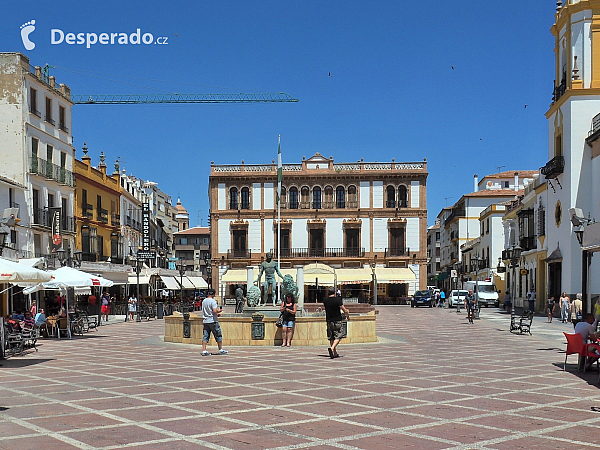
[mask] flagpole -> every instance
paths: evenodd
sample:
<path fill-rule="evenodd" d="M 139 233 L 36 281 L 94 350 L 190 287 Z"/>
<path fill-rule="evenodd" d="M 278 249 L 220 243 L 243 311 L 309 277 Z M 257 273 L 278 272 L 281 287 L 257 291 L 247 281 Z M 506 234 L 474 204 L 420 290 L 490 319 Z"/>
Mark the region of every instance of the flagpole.
<path fill-rule="evenodd" d="M 279 134 L 278 143 L 278 167 L 277 171 L 278 177 L 277 194 L 278 220 L 277 237 L 278 235 L 277 256 L 277 262 L 279 270 L 281 270 L 281 263 L 280 259 L 281 253 L 281 241 L 280 230 L 281 226 L 280 211 L 281 192 L 282 182 L 282 164 L 281 159 L 280 138 Z M 277 300 L 281 302 L 281 282 L 278 283 Z"/>

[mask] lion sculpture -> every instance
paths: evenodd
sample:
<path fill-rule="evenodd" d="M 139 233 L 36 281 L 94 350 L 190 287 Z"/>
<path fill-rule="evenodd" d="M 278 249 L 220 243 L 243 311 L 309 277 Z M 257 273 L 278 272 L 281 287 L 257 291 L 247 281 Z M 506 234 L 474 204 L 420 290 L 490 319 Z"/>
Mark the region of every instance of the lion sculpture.
<path fill-rule="evenodd" d="M 248 289 L 247 294 L 247 303 L 249 307 L 253 307 L 260 306 L 261 300 L 261 293 L 260 288 L 256 287 L 258 286 L 253 285 Z"/>
<path fill-rule="evenodd" d="M 282 288 L 282 298 L 286 299 L 285 298 L 287 294 L 291 294 L 295 302 L 299 301 L 298 300 L 298 288 L 293 279 L 291 275 L 288 274 L 283 277 L 282 285 L 281 290 Z"/>

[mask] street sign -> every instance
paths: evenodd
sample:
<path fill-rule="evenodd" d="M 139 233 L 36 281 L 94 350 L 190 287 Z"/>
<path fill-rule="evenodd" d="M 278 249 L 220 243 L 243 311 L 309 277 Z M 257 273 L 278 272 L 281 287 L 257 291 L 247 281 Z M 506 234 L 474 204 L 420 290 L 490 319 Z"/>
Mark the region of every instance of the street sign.
<path fill-rule="evenodd" d="M 452 278 L 456 278 L 457 276 L 457 270 L 451 270 L 451 276 Z"/>
<path fill-rule="evenodd" d="M 138 251 L 136 256 L 137 256 L 138 259 L 143 259 L 147 260 L 148 259 L 152 259 L 156 258 L 156 252 L 154 251 Z"/>

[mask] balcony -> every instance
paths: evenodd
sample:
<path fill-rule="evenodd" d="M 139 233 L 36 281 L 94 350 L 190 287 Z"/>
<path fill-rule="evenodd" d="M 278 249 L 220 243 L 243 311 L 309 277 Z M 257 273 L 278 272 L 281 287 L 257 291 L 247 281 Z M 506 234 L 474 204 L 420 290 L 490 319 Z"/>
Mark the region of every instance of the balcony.
<path fill-rule="evenodd" d="M 98 208 L 98 221 L 102 222 L 103 223 L 108 224 L 108 212 L 107 210 L 102 208 Z"/>
<path fill-rule="evenodd" d="M 553 102 L 557 101 L 565 94 L 566 90 L 566 78 L 563 78 L 558 86 L 554 86 L 553 97 Z"/>
<path fill-rule="evenodd" d="M 50 217 L 47 209 L 35 208 L 33 210 L 32 224 L 37 226 L 50 227 Z"/>
<path fill-rule="evenodd" d="M 30 111 L 30 113 L 36 116 L 41 119 L 42 115 L 41 117 L 41 112 L 35 109 L 36 108 L 31 108 Z"/>
<path fill-rule="evenodd" d="M 522 251 L 526 251 L 531 250 L 536 248 L 536 236 L 528 236 L 524 237 L 520 237 L 519 241 L 519 245 L 522 249 Z"/>
<path fill-rule="evenodd" d="M 38 157 L 31 160 L 30 172 L 58 182 L 58 183 L 72 187 L 75 187 L 75 178 L 73 172 L 69 171 L 62 167 L 54 164 Z"/>
<path fill-rule="evenodd" d="M 386 201 L 386 208 L 395 208 L 397 204 L 395 200 L 390 200 Z"/>
<path fill-rule="evenodd" d="M 62 216 L 61 219 L 61 226 L 63 231 L 71 232 L 75 232 L 75 221 L 74 217 L 68 216 Z"/>
<path fill-rule="evenodd" d="M 349 257 L 360 258 L 365 258 L 365 248 L 281 248 L 281 258 L 292 258 L 345 258 Z M 277 254 L 277 249 L 271 249 L 271 253 L 276 256 Z"/>
<path fill-rule="evenodd" d="M 48 123 L 52 125 L 53 126 L 55 126 L 55 120 L 51 118 L 51 117 L 47 115 L 44 120 Z"/>
<path fill-rule="evenodd" d="M 111 225 L 116 226 L 120 226 L 120 215 L 116 213 L 112 213 L 111 216 Z"/>
<path fill-rule="evenodd" d="M 64 123 L 60 123 L 58 127 L 59 130 L 65 132 L 65 133 L 69 133 L 69 130 Z"/>
<path fill-rule="evenodd" d="M 227 254 L 227 258 L 230 259 L 250 259 L 251 257 L 251 250 L 228 250 Z"/>
<path fill-rule="evenodd" d="M 386 258 L 391 257 L 398 257 L 409 256 L 410 254 L 410 250 L 407 246 L 407 248 L 386 248 L 385 251 L 385 256 Z"/>
<path fill-rule="evenodd" d="M 83 217 L 90 218 L 88 219 L 93 219 L 93 205 L 87 203 L 83 205 L 82 210 Z"/>
<path fill-rule="evenodd" d="M 541 172 L 545 177 L 547 179 L 554 179 L 564 172 L 564 166 L 565 164 L 563 156 L 557 156 L 547 162 L 545 166 L 541 168 Z"/>

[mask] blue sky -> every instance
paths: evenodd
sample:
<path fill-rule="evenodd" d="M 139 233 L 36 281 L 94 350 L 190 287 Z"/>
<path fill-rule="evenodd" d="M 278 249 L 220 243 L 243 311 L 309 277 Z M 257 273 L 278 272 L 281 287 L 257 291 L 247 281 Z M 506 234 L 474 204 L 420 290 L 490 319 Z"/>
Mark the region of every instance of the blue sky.
<path fill-rule="evenodd" d="M 317 152 L 336 160 L 429 161 L 428 196 L 429 224 L 433 223 L 440 209 L 473 189 L 473 174 L 483 175 L 501 170 L 537 169 L 547 162 L 547 123 L 544 114 L 551 103 L 554 41 L 549 31 L 554 19 L 555 3 L 547 1 L 497 2 L 433 0 L 428 2 L 384 1 L 291 1 L 114 2 L 3 2 L 0 18 L 0 50 L 26 53 L 33 65 L 51 64 L 57 81 L 69 85 L 73 94 L 285 92 L 301 100 L 297 103 L 200 105 L 74 106 L 72 130 L 78 158 L 85 140 L 95 164 L 102 150 L 111 164 L 119 155 L 127 172 L 155 182 L 176 200 L 179 194 L 193 224 L 207 224 L 209 163 L 266 163 L 277 157 L 277 135 L 282 135 L 283 163 L 294 163 Z M 52 28 L 75 33 L 145 32 L 168 37 L 167 45 L 53 45 L 49 42 Z M 30 37 L 36 48 L 27 52 L 20 39 L 20 26 L 34 18 L 37 27 Z"/>

